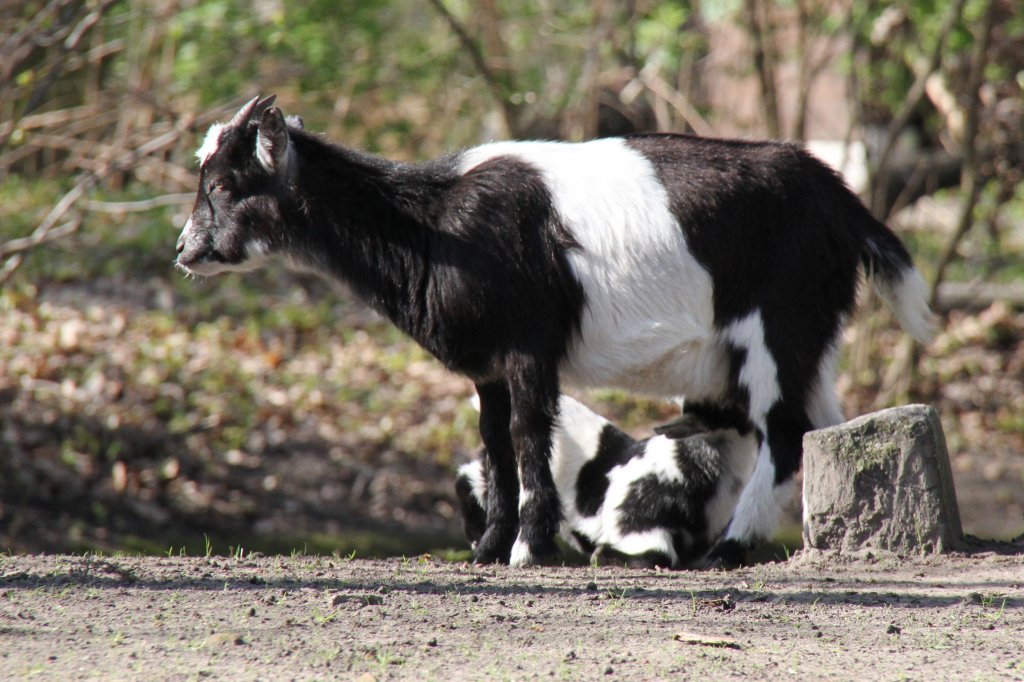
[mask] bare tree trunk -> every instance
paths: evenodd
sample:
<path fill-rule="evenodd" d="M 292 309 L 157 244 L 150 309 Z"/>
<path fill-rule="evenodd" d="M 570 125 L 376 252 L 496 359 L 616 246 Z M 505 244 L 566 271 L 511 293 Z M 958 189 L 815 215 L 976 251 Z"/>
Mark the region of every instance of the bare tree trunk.
<path fill-rule="evenodd" d="M 775 59 L 770 14 L 765 4 L 768 0 L 744 0 L 748 30 L 751 34 L 754 66 L 761 86 L 762 96 L 762 105 L 768 136 L 772 138 L 781 138 L 781 127 L 778 94 L 775 77 Z"/>
<path fill-rule="evenodd" d="M 809 20 L 808 0 L 796 0 L 797 16 L 797 47 L 798 69 L 798 88 L 795 118 L 792 133 L 794 138 L 802 140 L 806 138 L 807 117 L 810 89 L 812 80 L 811 53 L 809 42 L 808 29 Z"/>
<path fill-rule="evenodd" d="M 563 128 L 563 136 L 572 141 L 591 139 L 597 134 L 598 124 L 598 104 L 600 87 L 601 63 L 601 48 L 608 39 L 614 14 L 608 4 L 602 0 L 593 0 L 592 5 L 592 18 L 590 35 L 581 73 L 578 82 L 578 91 L 575 104 L 566 111 Z"/>

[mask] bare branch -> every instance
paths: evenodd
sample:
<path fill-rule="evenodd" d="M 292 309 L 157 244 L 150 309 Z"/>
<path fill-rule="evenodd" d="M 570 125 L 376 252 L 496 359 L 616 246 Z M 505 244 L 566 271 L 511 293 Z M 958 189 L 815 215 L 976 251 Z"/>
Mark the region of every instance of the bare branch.
<path fill-rule="evenodd" d="M 86 200 L 82 202 L 82 209 L 89 211 L 112 213 L 143 212 L 167 206 L 187 205 L 195 199 L 194 193 L 176 193 L 163 195 L 144 200 L 120 202 L 110 202 L 94 200 Z"/>
<path fill-rule="evenodd" d="M 969 98 L 963 140 L 964 161 L 962 168 L 961 190 L 964 196 L 957 227 L 940 257 L 932 283 L 929 304 L 934 309 L 938 307 L 941 287 L 946 269 L 955 256 L 957 247 L 974 223 L 974 214 L 982 185 L 976 145 L 981 107 L 980 93 L 985 67 L 988 62 L 989 45 L 995 18 L 996 0 L 989 0 L 972 62 L 967 87 Z M 918 349 L 909 338 L 905 338 L 897 350 L 884 378 L 878 399 L 888 401 L 907 392 L 910 384 L 910 373 L 906 370 L 917 366 Z M 919 75 L 918 81 L 923 92 L 923 82 L 928 78 Z"/>
<path fill-rule="evenodd" d="M 643 85 L 656 97 L 673 107 L 686 123 L 696 134 L 704 136 L 714 136 L 714 129 L 698 111 L 692 106 L 687 98 L 663 79 L 654 68 L 646 67 L 640 71 L 638 76 Z"/>
<path fill-rule="evenodd" d="M 941 24 L 935 44 L 923 67 L 918 72 L 914 82 L 909 90 L 903 103 L 890 122 L 886 133 L 885 142 L 876 164 L 877 174 L 872 195 L 871 208 L 874 215 L 880 219 L 884 219 L 884 199 L 881 188 L 887 186 L 888 165 L 900 134 L 906 127 L 914 111 L 926 93 L 927 80 L 940 66 L 945 43 L 962 16 L 965 0 L 954 0 Z"/>
<path fill-rule="evenodd" d="M 965 119 L 963 144 L 964 158 L 961 184 L 964 200 L 956 230 L 945 247 L 937 265 L 932 285 L 931 298 L 933 304 L 937 299 L 939 286 L 942 282 L 946 269 L 956 255 L 956 251 L 962 238 L 969 232 L 974 222 L 974 211 L 982 188 L 976 143 L 982 104 L 980 97 L 980 92 L 988 59 L 989 46 L 996 12 L 996 0 L 989 0 L 968 79 L 967 92 L 969 97 Z"/>
<path fill-rule="evenodd" d="M 44 219 L 28 237 L 11 240 L 0 246 L 0 258 L 8 259 L 0 270 L 0 283 L 6 281 L 15 271 L 22 261 L 21 254 L 41 244 L 77 230 L 81 222 L 81 218 L 74 218 L 58 227 L 58 224 L 64 217 L 86 193 L 112 174 L 125 170 L 138 163 L 139 159 L 164 149 L 176 143 L 194 120 L 190 117 L 183 117 L 175 128 L 120 156 L 116 159 L 102 164 L 100 168 L 82 174 L 74 186 L 53 207 Z"/>
<path fill-rule="evenodd" d="M 476 69 L 484 79 L 492 96 L 500 108 L 507 131 L 514 137 L 518 137 L 518 121 L 515 110 L 508 98 L 508 84 L 502 81 L 490 67 L 485 56 L 477 42 L 471 37 L 466 29 L 444 4 L 442 0 L 428 0 L 435 9 L 446 21 L 470 57 Z"/>

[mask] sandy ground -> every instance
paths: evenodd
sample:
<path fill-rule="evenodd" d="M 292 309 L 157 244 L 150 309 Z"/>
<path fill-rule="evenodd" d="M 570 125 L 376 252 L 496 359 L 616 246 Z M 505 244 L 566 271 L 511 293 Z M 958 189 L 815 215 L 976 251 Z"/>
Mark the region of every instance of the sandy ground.
<path fill-rule="evenodd" d="M 45 680 L 342 679 L 359 680 L 430 679 L 715 679 L 1024 680 L 1024 553 L 914 558 L 864 554 L 855 558 L 801 552 L 785 563 L 765 564 L 729 572 L 659 572 L 610 567 L 549 567 L 520 570 L 442 562 L 428 556 L 383 561 L 319 557 L 188 557 L 0 556 L 0 678 Z"/>

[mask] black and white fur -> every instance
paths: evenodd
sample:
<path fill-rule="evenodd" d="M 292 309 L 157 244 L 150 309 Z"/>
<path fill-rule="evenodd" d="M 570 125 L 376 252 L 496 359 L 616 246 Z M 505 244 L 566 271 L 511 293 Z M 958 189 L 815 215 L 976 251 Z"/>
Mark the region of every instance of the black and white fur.
<path fill-rule="evenodd" d="M 724 548 L 744 546 L 771 533 L 800 461 L 803 432 L 842 420 L 833 388 L 840 331 L 853 310 L 861 263 L 906 330 L 923 341 L 932 333 L 926 286 L 897 237 L 871 216 L 833 171 L 794 143 L 717 140 L 664 134 L 602 139 L 584 143 L 508 142 L 490 143 L 423 164 L 397 163 L 335 145 L 290 124 L 270 101 L 253 99 L 229 123 L 213 125 L 199 151 L 200 181 L 194 210 L 177 243 L 177 267 L 204 276 L 258 266 L 272 256 L 343 282 L 451 369 L 474 380 L 482 405 L 479 425 L 489 460 L 487 528 L 476 549 L 476 561 L 528 565 L 554 552 L 562 512 L 549 462 L 561 380 L 579 386 L 613 386 L 654 396 L 685 397 L 683 428 L 751 427 L 757 441 L 756 462 L 725 535 Z"/>
<path fill-rule="evenodd" d="M 563 395 L 559 402 L 559 415 L 552 437 L 551 469 L 563 510 L 559 535 L 569 546 L 596 559 L 623 560 L 631 565 L 681 568 L 702 566 L 709 552 L 729 524 L 737 500 L 753 465 L 754 439 L 752 430 L 742 434 L 733 429 L 714 431 L 679 439 L 659 435 L 639 441 L 633 438 L 573 398 Z M 485 472 L 486 453 L 460 467 L 455 484 L 467 537 L 474 546 L 486 528 L 487 485 Z"/>

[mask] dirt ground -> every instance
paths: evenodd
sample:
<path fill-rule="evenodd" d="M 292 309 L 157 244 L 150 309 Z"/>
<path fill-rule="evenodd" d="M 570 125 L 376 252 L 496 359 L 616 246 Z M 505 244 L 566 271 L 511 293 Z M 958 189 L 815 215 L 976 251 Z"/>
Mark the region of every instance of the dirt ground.
<path fill-rule="evenodd" d="M 911 558 L 866 554 L 853 558 L 800 552 L 785 563 L 765 564 L 729 572 L 662 572 L 591 566 L 515 569 L 444 562 L 427 556 L 408 559 L 372 560 L 314 557 L 188 557 L 0 556 L 0 668 L 5 679 L 191 680 L 196 679 L 346 679 L 353 680 L 418 679 L 755 679 L 1024 680 L 1024 554 L 1019 546 L 1009 552 Z"/>

